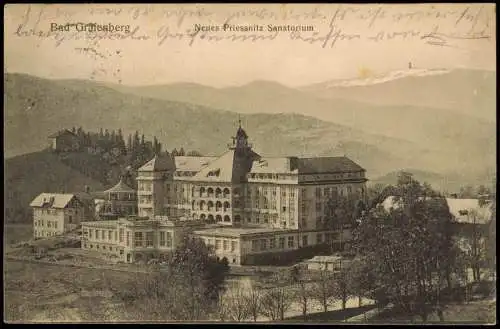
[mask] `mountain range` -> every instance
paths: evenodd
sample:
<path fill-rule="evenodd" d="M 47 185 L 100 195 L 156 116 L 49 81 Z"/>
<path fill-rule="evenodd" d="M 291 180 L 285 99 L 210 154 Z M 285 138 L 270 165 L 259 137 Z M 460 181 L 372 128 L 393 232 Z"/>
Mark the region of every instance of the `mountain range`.
<path fill-rule="evenodd" d="M 256 81 L 239 87 L 219 88 L 184 83 L 150 86 L 127 86 L 94 82 L 85 80 L 52 80 L 14 73 L 4 73 L 4 154 L 9 157 L 37 151 L 46 146 L 46 136 L 60 129 L 79 125 L 86 130 L 95 131 L 102 127 L 113 129 L 121 128 L 125 134 L 138 130 L 148 137 L 155 135 L 168 149 L 175 146 L 198 151 L 205 155 L 216 155 L 223 152 L 235 131 L 240 116 L 257 152 L 267 156 L 299 155 L 308 156 L 346 155 L 367 169 L 367 176 L 373 179 L 403 168 L 417 168 L 446 178 L 453 176 L 460 184 L 482 182 L 495 170 L 496 156 L 496 123 L 494 115 L 495 107 L 496 72 L 467 70 L 453 70 L 426 74 L 394 74 L 388 77 L 378 77 L 365 81 L 333 81 L 293 89 L 270 81 Z"/>

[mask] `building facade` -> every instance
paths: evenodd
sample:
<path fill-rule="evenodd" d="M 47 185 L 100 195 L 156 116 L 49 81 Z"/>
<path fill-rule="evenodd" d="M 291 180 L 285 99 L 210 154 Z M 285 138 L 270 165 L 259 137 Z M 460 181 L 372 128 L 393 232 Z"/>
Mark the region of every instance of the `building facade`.
<path fill-rule="evenodd" d="M 120 217 L 129 216 L 136 216 L 138 212 L 137 199 L 137 191 L 124 183 L 122 179 L 116 184 L 116 185 L 100 194 L 101 199 L 97 202 L 99 207 L 97 211 L 100 219 L 104 220 L 108 219 L 115 220 Z"/>
<path fill-rule="evenodd" d="M 64 194 L 40 193 L 30 204 L 33 210 L 33 234 L 35 239 L 45 237 L 57 236 L 74 230 L 79 227 L 80 222 L 91 215 L 91 208 L 85 201 L 81 201 L 75 194 Z"/>
<path fill-rule="evenodd" d="M 51 150 L 59 152 L 69 152 L 78 151 L 80 148 L 80 139 L 75 134 L 65 128 L 64 130 L 58 132 L 53 134 L 48 137 L 49 141 L 49 146 Z"/>
<path fill-rule="evenodd" d="M 151 219 L 147 217 L 128 216 L 117 220 L 112 220 L 85 222 L 82 223 L 82 241 L 81 245 L 82 249 L 96 251 L 122 262 L 127 262 L 146 261 L 153 258 L 160 258 L 162 254 L 165 254 L 174 250 L 182 241 L 187 236 L 194 230 L 203 226 L 203 223 L 177 219 L 173 220 L 165 217 L 157 216 Z"/>
<path fill-rule="evenodd" d="M 339 230 L 325 227 L 328 201 L 340 197 L 363 200 L 366 194 L 366 181 L 364 169 L 346 157 L 328 157 L 310 158 L 288 157 L 271 158 L 263 157 L 253 151 L 246 132 L 240 126 L 226 152 L 218 157 L 178 156 L 157 156 L 139 168 L 137 177 L 138 191 L 133 190 L 121 181 L 114 187 L 104 192 L 106 198 L 104 206 L 105 214 L 113 214 L 114 218 L 103 216 L 107 221 L 82 222 L 82 249 L 98 251 L 123 262 L 133 262 L 158 257 L 175 249 L 185 236 L 198 237 L 211 247 L 217 258 L 226 258 L 231 265 L 255 264 L 266 260 L 278 259 L 282 256 L 317 246 L 330 246 L 350 239 L 349 228 Z"/>
<path fill-rule="evenodd" d="M 269 158 L 263 157 L 253 151 L 246 132 L 240 126 L 227 151 L 219 157 L 156 156 L 138 170 L 138 216 L 152 217 L 157 216 L 181 216 L 194 221 L 225 226 L 228 230 L 219 229 L 214 236 L 210 230 L 195 233 L 208 241 L 213 240 L 215 248 L 217 234 L 227 238 L 230 244 L 237 239 L 239 254 L 229 253 L 229 263 L 245 263 L 246 255 L 264 252 L 279 251 L 280 247 L 269 249 L 268 245 L 279 246 L 282 237 L 286 241 L 284 250 L 293 249 L 330 242 L 340 238 L 338 232 L 325 230 L 326 206 L 328 200 L 339 196 L 364 200 L 366 196 L 366 183 L 365 170 L 347 157 L 326 157 L 310 158 L 288 157 Z M 257 230 L 263 238 L 251 239 L 256 234 L 251 230 Z M 255 247 L 243 248 L 247 243 L 254 243 Z M 226 250 L 214 248 L 218 253 Z M 234 228 L 239 228 L 241 232 L 235 233 Z M 252 242 L 260 239 L 266 242 Z M 349 231 L 344 232 L 348 239 Z M 259 243 L 266 248 L 257 247 Z"/>
<path fill-rule="evenodd" d="M 326 246 L 332 243 L 340 240 L 340 232 L 336 231 L 325 231 L 303 232 L 293 229 L 286 229 L 274 228 L 276 229 L 249 227 L 233 227 L 221 226 L 221 227 L 205 229 L 194 231 L 194 235 L 202 239 L 206 245 L 211 247 L 215 255 L 221 259 L 225 257 L 230 265 L 251 265 L 271 261 L 273 256 L 278 259 L 285 253 L 292 253 L 304 248 L 322 245 Z M 350 231 L 346 230 L 342 232 L 344 241 L 350 240 Z"/>
<path fill-rule="evenodd" d="M 138 186 L 139 216 L 165 215 L 180 216 L 231 226 L 248 224 L 272 228 L 314 230 L 324 219 L 326 200 L 334 194 L 359 198 L 365 198 L 366 192 L 365 170 L 351 160 L 345 157 L 300 158 L 296 157 L 272 158 L 262 158 L 252 150 L 245 132 L 240 127 L 228 152 L 219 157 L 193 157 L 179 156 L 174 159 L 157 156 L 138 170 Z"/>

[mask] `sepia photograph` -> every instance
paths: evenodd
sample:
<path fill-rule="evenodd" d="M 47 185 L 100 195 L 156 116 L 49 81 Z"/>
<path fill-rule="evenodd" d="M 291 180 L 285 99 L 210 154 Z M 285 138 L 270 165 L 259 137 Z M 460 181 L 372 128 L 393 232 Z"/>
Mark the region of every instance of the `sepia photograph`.
<path fill-rule="evenodd" d="M 150 323 L 404 325 L 441 324 L 496 324 L 496 5 L 491 3 L 377 4 L 22 4 L 4 4 L 4 211 L 3 262 L 4 324 Z"/>

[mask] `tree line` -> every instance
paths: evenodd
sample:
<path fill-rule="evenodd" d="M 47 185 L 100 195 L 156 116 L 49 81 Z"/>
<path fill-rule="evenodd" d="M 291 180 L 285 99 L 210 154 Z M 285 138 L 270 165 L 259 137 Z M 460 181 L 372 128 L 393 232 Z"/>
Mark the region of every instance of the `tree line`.
<path fill-rule="evenodd" d="M 144 134 L 140 134 L 138 130 L 127 136 L 126 141 L 121 129 L 115 130 L 111 130 L 100 128 L 99 132 L 84 131 L 82 127 L 73 127 L 71 131 L 80 139 L 82 148 L 100 149 L 104 153 L 114 152 L 117 157 L 122 156 L 127 157 L 127 164 L 135 168 L 143 164 L 150 159 L 156 154 L 169 154 L 172 156 L 201 156 L 201 153 L 194 151 L 186 152 L 182 147 L 178 150 L 175 148 L 169 153 L 158 140 L 156 136 L 153 136 L 153 140 L 147 140 Z"/>

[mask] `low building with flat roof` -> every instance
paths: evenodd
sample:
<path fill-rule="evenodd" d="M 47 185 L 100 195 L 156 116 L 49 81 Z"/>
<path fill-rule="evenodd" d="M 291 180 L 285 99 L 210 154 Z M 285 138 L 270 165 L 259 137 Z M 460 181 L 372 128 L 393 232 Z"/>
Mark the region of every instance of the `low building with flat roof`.
<path fill-rule="evenodd" d="M 274 256 L 279 258 L 288 253 L 292 253 L 307 246 L 314 247 L 321 245 L 327 246 L 340 240 L 339 231 L 299 232 L 293 229 L 270 228 L 256 227 L 227 227 L 208 228 L 194 231 L 193 234 L 202 239 L 206 245 L 211 246 L 213 251 L 218 258 L 226 258 L 231 265 L 252 265 L 258 263 L 262 259 L 268 258 Z M 344 239 L 348 239 L 350 234 L 349 230 L 344 230 Z"/>
<path fill-rule="evenodd" d="M 152 219 L 145 217 L 130 216 L 120 218 L 117 220 L 82 222 L 82 248 L 88 250 L 98 251 L 107 256 L 113 257 L 120 261 L 131 263 L 142 260 L 146 261 L 152 258 L 161 258 L 163 254 L 166 254 L 173 251 L 189 233 L 203 225 L 202 223 L 174 218 L 170 219 L 165 216 L 158 216 Z"/>

